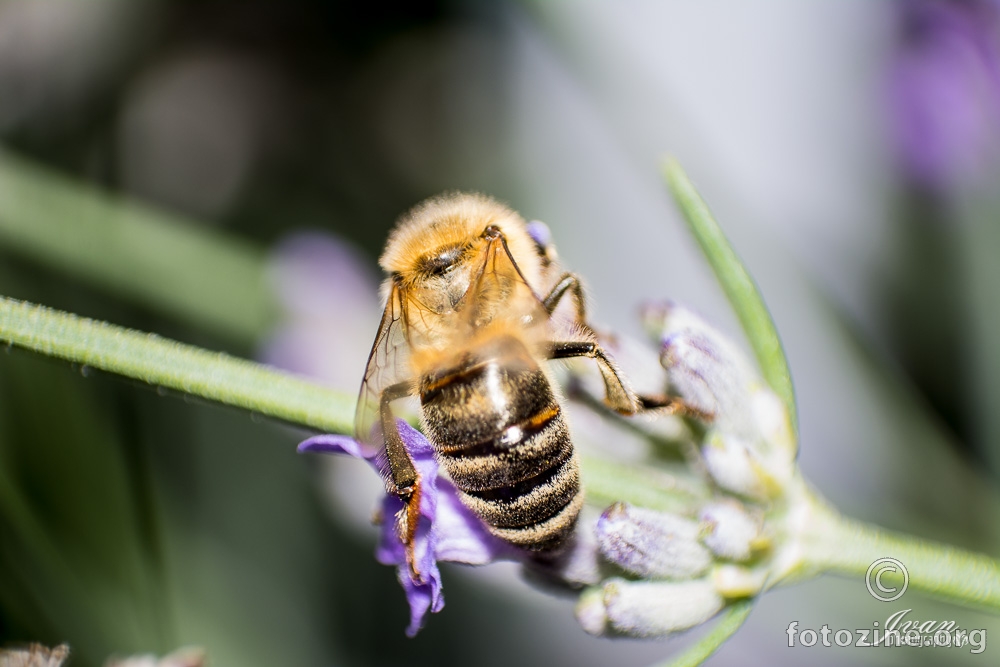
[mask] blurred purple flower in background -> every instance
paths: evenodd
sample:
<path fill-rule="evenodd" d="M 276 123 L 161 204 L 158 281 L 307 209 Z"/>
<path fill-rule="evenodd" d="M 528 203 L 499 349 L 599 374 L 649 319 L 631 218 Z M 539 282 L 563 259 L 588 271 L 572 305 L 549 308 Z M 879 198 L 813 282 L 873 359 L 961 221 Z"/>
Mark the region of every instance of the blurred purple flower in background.
<path fill-rule="evenodd" d="M 898 5 L 899 48 L 889 69 L 889 107 L 893 139 L 898 158 L 907 174 L 919 185 L 934 189 L 949 188 L 961 182 L 978 180 L 996 159 L 1000 148 L 1000 3 L 995 0 L 906 0 Z"/>
<path fill-rule="evenodd" d="M 406 548 L 398 531 L 396 517 L 404 508 L 402 501 L 393 493 L 386 493 L 381 504 L 381 532 L 376 557 L 383 564 L 396 566 L 398 578 L 406 594 L 411 612 L 411 622 L 405 633 L 412 638 L 419 631 L 428 612 L 438 613 L 445 606 L 437 561 L 450 561 L 476 565 L 486 564 L 502 556 L 507 550 L 504 544 L 492 536 L 477 517 L 460 502 L 454 484 L 438 475 L 438 467 L 431 445 L 423 435 L 399 419 L 400 433 L 421 477 L 420 520 L 416 531 L 413 569 L 408 566 Z M 348 436 L 321 435 L 308 439 L 299 445 L 299 451 L 344 454 L 365 460 L 385 479 L 389 477 L 388 463 L 384 456 L 366 452 L 364 447 Z"/>
<path fill-rule="evenodd" d="M 259 355 L 264 362 L 303 375 L 319 379 L 336 388 L 351 392 L 357 391 L 379 317 L 376 277 L 358 251 L 345 242 L 328 233 L 313 231 L 291 234 L 272 250 L 270 272 L 271 285 L 277 301 L 284 311 L 282 322 L 264 345 Z"/>

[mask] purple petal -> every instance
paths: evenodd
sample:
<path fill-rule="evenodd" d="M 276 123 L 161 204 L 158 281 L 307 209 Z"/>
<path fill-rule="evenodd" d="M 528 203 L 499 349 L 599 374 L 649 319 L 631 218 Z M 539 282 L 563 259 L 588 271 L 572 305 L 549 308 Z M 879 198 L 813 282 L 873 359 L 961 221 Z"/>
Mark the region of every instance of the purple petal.
<path fill-rule="evenodd" d="M 344 454 L 371 462 L 371 456 L 365 454 L 365 449 L 362 444 L 348 436 L 332 434 L 313 436 L 299 444 L 297 449 L 298 453 L 313 453 Z"/>
<path fill-rule="evenodd" d="M 407 562 L 406 551 L 398 531 L 396 515 L 404 508 L 402 501 L 396 497 L 388 495 L 382 503 L 383 518 L 380 542 L 376 550 L 376 559 L 383 564 L 396 566 L 398 579 L 403 589 L 410 607 L 411 620 L 405 634 L 410 637 L 415 636 L 422 626 L 427 612 L 437 613 L 445 607 L 440 574 L 435 557 L 434 542 L 431 531 L 431 521 L 423 515 L 424 502 L 421 502 L 421 515 L 414 542 L 415 564 L 418 576 L 414 575 Z M 426 500 L 426 491 L 421 501 Z"/>
<path fill-rule="evenodd" d="M 508 547 L 501 541 L 488 532 L 481 520 L 462 503 L 454 486 L 448 480 L 438 479 L 438 492 L 437 518 L 434 525 L 436 535 L 436 549 L 437 559 L 475 565 L 487 564 L 506 554 Z"/>
<path fill-rule="evenodd" d="M 397 515 L 404 510 L 404 503 L 395 495 L 387 495 L 383 502 L 383 519 L 380 543 L 376 551 L 376 558 L 380 563 L 397 566 L 397 576 L 405 592 L 411 611 L 411 622 L 405 634 L 412 637 L 418 632 L 428 611 L 435 613 L 441 610 L 444 604 L 440 574 L 437 564 L 437 532 L 434 525 L 438 504 L 438 467 L 431 445 L 421 433 L 402 420 L 398 420 L 399 431 L 405 446 L 421 478 L 420 514 L 414 540 L 414 573 L 407 563 L 406 550 L 398 530 Z M 384 461 L 383 470 L 388 467 Z"/>
<path fill-rule="evenodd" d="M 437 562 L 443 560 L 473 564 L 486 564 L 504 554 L 507 546 L 488 532 L 481 520 L 463 505 L 453 484 L 440 476 L 433 448 L 425 436 L 402 420 L 397 420 L 399 432 L 421 480 L 420 510 L 413 546 L 414 564 L 412 570 L 407 560 L 406 548 L 400 534 L 398 515 L 405 510 L 403 500 L 390 492 L 382 500 L 382 519 L 379 544 L 376 549 L 376 559 L 383 564 L 396 566 L 398 579 L 405 592 L 411 613 L 411 622 L 405 634 L 412 637 L 420 630 L 427 612 L 436 613 L 444 607 L 441 578 Z M 299 451 L 345 454 L 366 460 L 385 479 L 389 474 L 389 465 L 385 453 L 367 454 L 364 447 L 352 438 L 338 435 L 321 435 L 308 439 L 299 446 Z"/>

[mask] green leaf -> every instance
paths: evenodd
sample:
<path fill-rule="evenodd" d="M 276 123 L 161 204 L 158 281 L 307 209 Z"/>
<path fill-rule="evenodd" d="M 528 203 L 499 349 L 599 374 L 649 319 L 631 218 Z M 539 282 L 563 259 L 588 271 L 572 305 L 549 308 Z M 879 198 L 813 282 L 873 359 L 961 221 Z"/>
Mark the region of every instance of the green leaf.
<path fill-rule="evenodd" d="M 199 224 L 170 215 L 77 182 L 0 149 L 0 246 L 144 305 L 241 343 L 253 343 L 271 326 L 277 310 L 267 295 L 265 254 L 262 249 Z"/>
<path fill-rule="evenodd" d="M 170 625 L 162 620 L 174 612 L 164 593 L 167 587 L 155 565 L 154 546 L 145 540 L 142 494 L 148 491 L 129 479 L 134 467 L 127 452 L 130 448 L 113 422 L 116 409 L 100 398 L 101 391 L 56 365 L 22 355 L 2 355 L 0 362 L 0 422 L 0 520 L 4 536 L 0 543 L 0 586 L 4 619 L 38 628 L 51 627 L 57 641 L 70 641 L 77 660 L 99 665 L 113 651 L 163 650 L 176 645 L 169 637 Z"/>
<path fill-rule="evenodd" d="M 743 625 L 752 610 L 755 600 L 751 598 L 732 603 L 722 614 L 720 619 L 709 633 L 684 651 L 667 662 L 661 663 L 660 667 L 696 667 L 706 660 L 730 637 Z"/>
<path fill-rule="evenodd" d="M 0 296 L 0 341 L 98 369 L 115 373 L 161 387 L 172 389 L 279 419 L 329 432 L 350 433 L 353 428 L 354 398 L 267 366 L 140 332 Z"/>
<path fill-rule="evenodd" d="M 671 158 L 664 165 L 664 175 L 672 194 L 735 312 L 752 347 L 765 379 L 786 405 L 793 426 L 797 431 L 797 413 L 793 387 L 786 356 L 772 318 L 756 285 L 707 206 L 678 162 Z"/>

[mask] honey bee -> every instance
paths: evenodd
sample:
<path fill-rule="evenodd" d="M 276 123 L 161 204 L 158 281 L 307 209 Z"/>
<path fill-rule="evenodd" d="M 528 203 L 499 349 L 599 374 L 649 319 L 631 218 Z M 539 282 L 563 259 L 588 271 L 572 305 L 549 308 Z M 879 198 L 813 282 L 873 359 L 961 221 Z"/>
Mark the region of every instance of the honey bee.
<path fill-rule="evenodd" d="M 560 272 L 553 248 L 543 239 L 534 239 L 522 217 L 485 195 L 455 194 L 427 200 L 402 217 L 390 236 L 379 264 L 389 274 L 382 287 L 386 305 L 365 372 L 356 415 L 356 438 L 384 449 L 388 463 L 387 488 L 405 502 L 398 519 L 401 537 L 410 551 L 419 513 L 421 480 L 399 434 L 391 403 L 406 396 L 419 396 L 421 422 L 438 460 L 454 483 L 464 504 L 480 517 L 492 535 L 540 559 L 556 557 L 572 531 L 583 503 L 578 460 L 556 388 L 545 365 L 548 360 L 581 357 L 594 358 L 604 379 L 607 405 L 621 413 L 633 414 L 643 406 L 586 322 L 582 286 L 576 274 Z M 573 316 L 554 317 L 558 305 L 566 295 L 574 302 Z"/>

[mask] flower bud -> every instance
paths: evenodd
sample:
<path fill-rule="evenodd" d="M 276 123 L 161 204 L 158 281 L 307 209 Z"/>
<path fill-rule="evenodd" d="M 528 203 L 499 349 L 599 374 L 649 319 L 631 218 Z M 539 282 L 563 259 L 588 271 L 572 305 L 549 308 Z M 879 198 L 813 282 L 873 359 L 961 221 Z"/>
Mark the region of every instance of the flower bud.
<path fill-rule="evenodd" d="M 768 570 L 750 569 L 740 566 L 730 564 L 717 567 L 712 574 L 712 581 L 716 591 L 721 595 L 729 599 L 743 598 L 753 596 L 761 590 L 766 582 Z"/>
<path fill-rule="evenodd" d="M 540 560 L 531 564 L 531 570 L 539 572 L 574 587 L 590 586 L 599 583 L 602 577 L 603 562 L 600 557 L 596 534 L 597 518 L 590 508 L 584 507 L 572 537 L 558 557 L 549 561 Z M 531 575 L 532 571 L 526 573 Z"/>
<path fill-rule="evenodd" d="M 583 595 L 577 608 L 577 618 L 586 631 L 592 634 L 614 634 L 638 637 L 660 637 L 690 628 L 705 622 L 721 610 L 725 602 L 709 580 L 681 582 L 631 582 L 621 579 L 610 579 L 599 589 L 592 589 Z"/>
<path fill-rule="evenodd" d="M 705 443 L 702 448 L 702 455 L 709 473 L 719 486 L 734 493 L 757 499 L 765 499 L 776 494 L 778 489 L 776 483 L 766 472 L 758 455 L 745 440 L 714 430 L 707 435 Z"/>
<path fill-rule="evenodd" d="M 751 516 L 740 503 L 733 500 L 721 500 L 709 504 L 702 508 L 699 517 L 702 522 L 704 531 L 702 540 L 716 555 L 730 560 L 741 561 L 749 559 L 755 546 L 759 543 L 759 536 L 761 527 L 759 519 Z"/>
<path fill-rule="evenodd" d="M 637 507 L 622 503 L 616 503 L 606 510 L 599 520 L 597 526 L 598 545 L 603 555 L 610 561 L 627 571 L 646 578 L 690 578 L 703 573 L 712 563 L 711 553 L 698 541 L 700 528 L 697 522 L 666 513 Z"/>
<path fill-rule="evenodd" d="M 768 389 L 763 388 L 753 393 L 751 408 L 753 412 L 755 424 L 763 441 L 774 448 L 794 456 L 797 446 L 796 440 L 785 405 L 777 395 Z"/>
<path fill-rule="evenodd" d="M 607 627 L 607 617 L 605 612 L 604 595 L 603 587 L 594 587 L 586 590 L 580 595 L 575 610 L 575 615 L 582 628 L 588 633 L 595 636 L 600 636 L 606 633 Z"/>
<path fill-rule="evenodd" d="M 676 305 L 647 307 L 645 315 L 646 325 L 656 336 L 661 346 L 660 362 L 667 372 L 670 385 L 689 406 L 713 416 L 713 426 L 749 440 L 755 440 L 760 434 L 751 406 L 751 394 L 762 385 L 758 375 L 742 353 L 730 342 L 691 311 Z"/>

